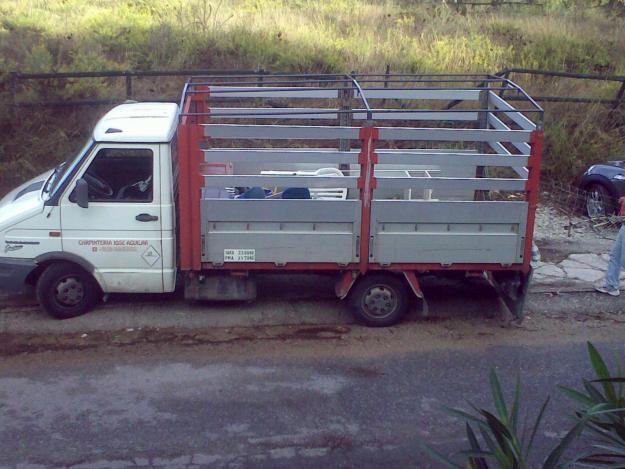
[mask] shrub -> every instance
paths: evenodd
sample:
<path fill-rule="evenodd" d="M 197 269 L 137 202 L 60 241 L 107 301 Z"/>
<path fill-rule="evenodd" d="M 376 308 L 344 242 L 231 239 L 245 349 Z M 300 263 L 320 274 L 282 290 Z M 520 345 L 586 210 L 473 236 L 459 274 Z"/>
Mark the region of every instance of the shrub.
<path fill-rule="evenodd" d="M 581 463 L 597 466 L 603 466 L 616 468 L 625 466 L 625 393 L 623 385 L 625 380 L 621 363 L 619 361 L 616 375 L 612 374 L 600 353 L 592 343 L 588 342 L 587 345 L 590 361 L 596 376 L 595 380 L 590 381 L 582 379 L 583 390 L 560 386 L 561 391 L 580 406 L 576 412 L 576 416 L 580 422 L 584 422 L 585 427 L 589 430 L 592 436 L 592 453 L 580 459 Z M 603 408 L 602 412 L 593 412 L 598 407 Z"/>
<path fill-rule="evenodd" d="M 456 469 L 488 469 L 492 467 L 504 469 L 526 469 L 533 466 L 544 469 L 577 465 L 596 467 L 602 466 L 616 468 L 625 467 L 625 379 L 621 363 L 618 363 L 616 375 L 612 374 L 603 358 L 594 345 L 587 342 L 589 360 L 596 376 L 595 380 L 582 379 L 583 390 L 560 386 L 560 390 L 580 406 L 575 412 L 576 423 L 543 460 L 540 467 L 529 461 L 536 459 L 533 444 L 550 398 L 545 399 L 532 426 L 520 429 L 521 397 L 521 380 L 517 377 L 512 404 L 507 406 L 499 380 L 494 369 L 490 374 L 490 388 L 495 411 L 492 412 L 469 403 L 475 413 L 469 413 L 460 409 L 444 407 L 443 411 L 464 421 L 469 448 L 458 453 L 455 459 L 445 456 L 434 448 L 422 442 L 418 444 L 427 451 L 433 459 L 446 466 Z M 588 446 L 591 450 L 565 459 L 567 449 L 587 430 L 593 436 Z"/>
<path fill-rule="evenodd" d="M 530 460 L 536 458 L 533 444 L 550 398 L 545 400 L 531 427 L 519 424 L 521 411 L 521 380 L 517 378 L 513 400 L 509 408 L 506 404 L 501 386 L 496 373 L 493 369 L 490 374 L 490 386 L 495 412 L 481 408 L 469 403 L 475 413 L 471 414 L 459 409 L 445 407 L 444 412 L 464 420 L 469 448 L 458 453 L 459 460 L 466 461 L 465 465 L 443 455 L 432 447 L 425 444 L 420 444 L 436 461 L 455 469 L 488 469 L 493 463 L 496 468 L 526 469 L 539 466 L 531 465 Z M 587 417 L 583 417 L 560 441 L 545 458 L 539 468 L 550 469 L 558 467 L 568 447 L 582 433 Z M 597 410 L 591 407 L 587 410 L 590 416 Z"/>

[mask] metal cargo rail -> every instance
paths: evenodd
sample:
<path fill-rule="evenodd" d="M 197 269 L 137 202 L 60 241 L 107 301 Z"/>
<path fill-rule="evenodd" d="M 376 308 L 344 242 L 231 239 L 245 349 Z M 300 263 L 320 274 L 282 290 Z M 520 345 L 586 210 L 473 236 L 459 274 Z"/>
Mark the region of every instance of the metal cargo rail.
<path fill-rule="evenodd" d="M 260 86 L 255 75 L 193 77 L 182 93 L 178 135 L 179 169 L 180 268 L 186 271 L 215 270 L 340 270 L 348 275 L 372 270 L 423 271 L 429 270 L 512 271 L 529 274 L 543 135 L 543 109 L 510 79 L 489 75 L 301 75 L 279 74 L 264 76 Z M 261 198 L 232 198 L 232 188 L 262 188 Z M 289 191 L 300 196 L 284 198 Z M 514 99 L 514 107 L 503 96 Z"/>

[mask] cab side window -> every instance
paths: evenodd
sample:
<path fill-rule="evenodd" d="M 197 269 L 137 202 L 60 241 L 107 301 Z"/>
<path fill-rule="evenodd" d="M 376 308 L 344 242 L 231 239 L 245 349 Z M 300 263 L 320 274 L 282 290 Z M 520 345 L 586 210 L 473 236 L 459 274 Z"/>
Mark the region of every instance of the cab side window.
<path fill-rule="evenodd" d="M 94 202 L 153 202 L 153 151 L 148 149 L 137 149 L 107 148 L 99 150 L 95 157 L 83 175 L 83 179 L 87 182 L 88 187 L 89 201 Z"/>

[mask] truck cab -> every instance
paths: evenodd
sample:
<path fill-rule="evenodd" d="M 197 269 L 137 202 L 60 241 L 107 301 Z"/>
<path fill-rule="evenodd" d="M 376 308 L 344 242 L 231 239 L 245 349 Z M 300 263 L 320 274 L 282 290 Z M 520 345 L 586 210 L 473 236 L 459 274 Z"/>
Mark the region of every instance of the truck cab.
<path fill-rule="evenodd" d="M 37 297 L 45 309 L 58 318 L 74 317 L 90 309 L 103 293 L 128 292 L 160 293 L 174 291 L 176 277 L 174 195 L 172 160 L 178 117 L 178 105 L 171 103 L 135 103 L 116 106 L 98 122 L 92 135 L 75 157 L 19 187 L 4 197 L 0 203 L 0 240 L 3 250 L 0 260 L 0 276 L 5 291 L 19 293 L 26 284 L 36 285 Z"/>

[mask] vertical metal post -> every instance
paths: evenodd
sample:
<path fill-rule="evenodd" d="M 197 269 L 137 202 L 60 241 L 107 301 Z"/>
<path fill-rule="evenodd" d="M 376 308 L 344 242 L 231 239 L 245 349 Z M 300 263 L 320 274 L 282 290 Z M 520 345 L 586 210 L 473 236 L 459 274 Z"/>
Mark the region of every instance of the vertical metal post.
<path fill-rule="evenodd" d="M 126 93 L 126 99 L 131 101 L 133 93 L 132 84 L 132 76 L 130 72 L 127 72 L 126 77 L 125 75 Z"/>
<path fill-rule="evenodd" d="M 489 89 L 484 89 L 479 92 L 479 102 L 480 110 L 477 117 L 477 128 L 482 129 L 488 129 L 488 115 L 490 114 L 489 99 Z M 478 151 L 481 153 L 485 153 L 487 148 L 487 142 L 478 142 Z"/>
<path fill-rule="evenodd" d="M 390 77 L 390 64 L 387 64 L 386 67 L 385 75 L 384 88 L 388 88 L 388 81 Z"/>
<path fill-rule="evenodd" d="M 370 258 L 372 254 L 370 247 L 371 240 L 371 204 L 373 197 L 373 192 L 376 187 L 376 182 L 374 174 L 374 169 L 377 162 L 377 155 L 375 152 L 375 144 L 379 137 L 379 129 L 372 127 L 366 127 L 371 124 L 369 121 L 360 130 L 359 137 L 361 144 L 361 148 L 359 156 L 360 172 L 360 176 L 358 180 L 358 185 L 360 193 L 361 211 L 361 221 L 360 244 L 359 248 L 360 256 L 359 262 L 360 266 L 359 270 L 362 275 L 367 271 Z"/>
<path fill-rule="evenodd" d="M 351 126 L 353 114 L 352 110 L 353 84 L 349 81 L 343 81 L 343 88 L 339 90 L 340 106 L 339 108 L 341 112 L 339 112 L 338 119 L 339 126 Z M 339 151 L 350 151 L 351 147 L 351 141 L 348 139 L 339 139 Z M 350 169 L 349 164 L 341 163 L 338 168 L 342 171 L 347 171 Z"/>
<path fill-rule="evenodd" d="M 204 157 L 201 145 L 205 138 L 203 127 L 200 125 L 207 120 L 206 115 L 208 111 L 207 99 L 210 94 L 210 88 L 207 86 L 198 86 L 196 89 L 197 93 L 193 94 L 191 98 L 193 105 L 194 112 L 198 114 L 193 122 L 189 134 L 189 151 L 188 156 L 190 164 L 190 174 L 189 178 L 190 198 L 191 260 L 191 265 L 193 270 L 201 270 L 202 255 L 201 218 L 201 194 L 204 181 L 201 169 Z"/>
<path fill-rule="evenodd" d="M 193 264 L 192 258 L 191 235 L 192 230 L 191 215 L 191 191 L 190 187 L 192 174 L 190 157 L 191 149 L 191 129 L 192 125 L 189 121 L 189 116 L 184 116 L 177 132 L 179 159 L 179 186 L 178 208 L 179 212 L 179 255 L 180 269 L 184 271 L 192 270 Z M 185 102 L 185 111 L 190 111 L 189 104 Z"/>
<path fill-rule="evenodd" d="M 482 129 L 488 129 L 489 101 L 489 91 L 486 89 L 479 92 L 480 111 L 478 113 L 477 124 L 477 128 Z M 474 200 L 487 200 L 487 195 L 486 191 L 480 190 L 476 190 L 474 194 Z M 474 177 L 481 178 L 486 177 L 486 170 L 484 166 L 476 166 L 476 176 Z M 478 152 L 483 154 L 488 151 L 488 144 L 485 142 L 478 142 L 477 147 Z"/>
<path fill-rule="evenodd" d="M 207 87 L 198 89 L 203 92 L 188 96 L 183 104 L 182 119 L 178 129 L 179 171 L 180 257 L 180 267 L 182 271 L 201 270 L 201 255 L 202 251 L 200 209 L 201 191 L 203 184 L 203 177 L 200 170 L 203 159 L 203 154 L 200 144 L 205 139 L 201 122 L 202 117 L 184 115 L 188 113 L 207 113 L 206 98 L 210 91 Z"/>
<path fill-rule="evenodd" d="M 200 145 L 204 138 L 203 127 L 197 124 L 191 127 L 190 137 L 190 152 L 189 156 L 191 169 L 190 182 L 191 208 L 190 214 L 191 226 L 191 265 L 193 270 L 197 271 L 201 270 L 202 255 L 201 218 L 201 194 L 204 181 L 201 172 L 201 166 L 203 159 L 203 152 Z"/>
<path fill-rule="evenodd" d="M 523 272 L 527 274 L 530 270 L 530 265 L 532 254 L 532 243 L 535 220 L 535 214 L 537 206 L 539 193 L 540 173 L 540 169 L 544 140 L 544 131 L 540 130 L 536 130 L 531 133 L 530 140 L 531 149 L 527 168 L 529 172 L 526 184 L 526 199 L 528 203 L 528 210 L 523 257 Z"/>

